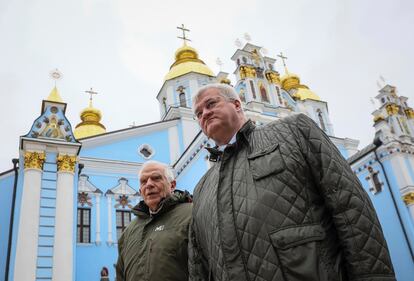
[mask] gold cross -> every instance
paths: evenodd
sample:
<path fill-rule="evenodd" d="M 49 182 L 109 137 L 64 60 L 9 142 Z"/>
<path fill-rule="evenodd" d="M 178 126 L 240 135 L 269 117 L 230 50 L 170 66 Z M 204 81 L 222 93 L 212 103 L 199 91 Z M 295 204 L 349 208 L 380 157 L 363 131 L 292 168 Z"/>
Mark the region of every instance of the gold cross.
<path fill-rule="evenodd" d="M 185 32 L 187 32 L 185 31 L 190 32 L 190 30 L 186 28 L 185 27 L 183 23 L 181 26 L 182 27 L 178 27 L 176 28 L 182 30 L 183 35 L 181 36 L 183 37 L 178 36 L 176 37 L 183 40 L 184 44 L 185 45 L 186 45 L 186 41 L 191 41 L 191 40 L 187 38 Z"/>
<path fill-rule="evenodd" d="M 282 52 L 281 51 L 279 55 L 276 55 L 282 59 L 282 62 L 285 69 L 286 75 L 288 72 L 287 67 L 285 61 L 285 60 L 289 59 L 285 56 L 284 57 Z"/>
<path fill-rule="evenodd" d="M 91 89 L 84 92 L 90 95 L 89 102 L 89 107 L 92 107 L 92 98 L 93 100 L 92 96 L 95 95 L 99 94 L 91 88 L 89 88 Z"/>

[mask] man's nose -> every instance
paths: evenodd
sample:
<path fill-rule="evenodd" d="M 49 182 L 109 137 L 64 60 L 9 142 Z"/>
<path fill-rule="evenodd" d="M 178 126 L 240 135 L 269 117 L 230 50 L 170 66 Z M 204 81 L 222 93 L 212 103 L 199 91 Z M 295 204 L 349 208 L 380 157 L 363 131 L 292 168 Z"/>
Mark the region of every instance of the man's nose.
<path fill-rule="evenodd" d="M 206 109 L 206 108 L 203 110 L 202 119 L 206 119 L 207 117 L 208 119 L 209 115 L 210 117 L 213 111 L 213 109 Z"/>

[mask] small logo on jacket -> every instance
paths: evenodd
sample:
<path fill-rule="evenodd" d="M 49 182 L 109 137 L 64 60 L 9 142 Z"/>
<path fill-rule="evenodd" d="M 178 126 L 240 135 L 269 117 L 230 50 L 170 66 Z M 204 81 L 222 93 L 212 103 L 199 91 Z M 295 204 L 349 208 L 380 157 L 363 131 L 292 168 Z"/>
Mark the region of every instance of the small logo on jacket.
<path fill-rule="evenodd" d="M 163 231 L 165 226 L 163 225 L 159 225 L 161 226 L 157 226 L 154 231 Z"/>

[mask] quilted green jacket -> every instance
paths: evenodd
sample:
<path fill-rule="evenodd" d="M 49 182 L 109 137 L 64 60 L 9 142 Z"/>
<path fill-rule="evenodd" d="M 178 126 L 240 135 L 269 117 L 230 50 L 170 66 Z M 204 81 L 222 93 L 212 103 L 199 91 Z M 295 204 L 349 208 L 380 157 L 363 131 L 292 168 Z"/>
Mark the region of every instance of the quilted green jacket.
<path fill-rule="evenodd" d="M 227 147 L 223 153 L 210 148 L 212 160 L 217 161 L 199 182 L 194 192 L 193 222 L 190 229 L 189 260 L 190 280 L 230 280 L 269 281 L 273 280 L 298 281 L 334 281 L 338 280 L 385 281 L 395 280 L 393 267 L 378 219 L 368 196 L 347 163 L 329 139 L 310 118 L 301 113 L 256 128 L 249 120 L 236 135 L 236 143 Z"/>
<path fill-rule="evenodd" d="M 148 207 L 142 200 L 132 211 L 137 217 L 126 229 L 118 241 L 118 250 L 119 254 L 116 269 L 117 274 L 116 281 L 161 281 L 165 280 L 176 281 L 181 281 L 188 280 L 188 230 L 191 219 L 191 212 L 192 208 L 191 199 L 188 192 L 182 192 L 176 191 L 173 195 L 161 202 L 162 206 L 160 210 L 157 214 L 150 215 Z"/>

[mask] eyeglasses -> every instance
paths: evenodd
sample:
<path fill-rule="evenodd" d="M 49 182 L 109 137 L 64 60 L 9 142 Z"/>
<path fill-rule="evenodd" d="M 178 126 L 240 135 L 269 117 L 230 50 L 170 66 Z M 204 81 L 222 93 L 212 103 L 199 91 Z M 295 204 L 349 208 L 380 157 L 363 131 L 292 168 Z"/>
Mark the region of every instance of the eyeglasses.
<path fill-rule="evenodd" d="M 219 97 L 215 98 L 213 98 L 209 99 L 205 102 L 203 106 L 201 106 L 201 110 L 199 111 L 196 110 L 195 113 L 194 118 L 198 120 L 202 119 L 203 113 L 203 112 L 205 109 L 210 110 L 214 109 L 223 99 Z"/>

